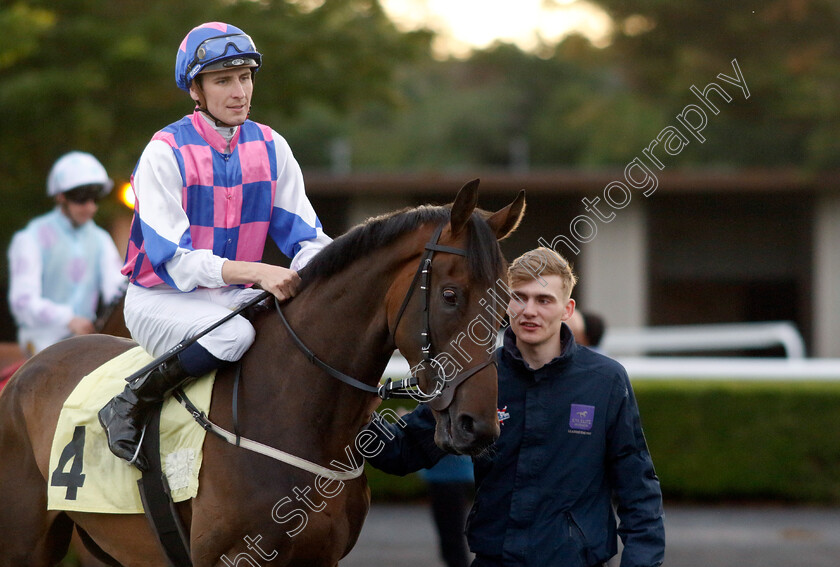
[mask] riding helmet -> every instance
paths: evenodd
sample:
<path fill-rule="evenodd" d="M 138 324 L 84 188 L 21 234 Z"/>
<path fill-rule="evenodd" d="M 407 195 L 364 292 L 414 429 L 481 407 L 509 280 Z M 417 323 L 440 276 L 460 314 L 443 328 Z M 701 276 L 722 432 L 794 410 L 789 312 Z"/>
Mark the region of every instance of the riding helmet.
<path fill-rule="evenodd" d="M 186 35 L 180 46 L 176 58 L 175 74 L 177 87 L 188 92 L 192 81 L 199 73 L 231 67 L 249 67 L 256 71 L 261 66 L 262 56 L 257 50 L 252 39 L 239 28 L 225 23 L 217 22 L 208 22 L 194 28 Z"/>
<path fill-rule="evenodd" d="M 51 169 L 47 181 L 47 192 L 50 197 L 66 192 L 78 187 L 90 185 L 100 185 L 101 189 L 99 196 L 103 196 L 109 193 L 113 186 L 113 181 L 109 178 L 105 169 L 99 161 L 91 154 L 78 151 L 74 151 L 64 155 L 57 160 Z"/>

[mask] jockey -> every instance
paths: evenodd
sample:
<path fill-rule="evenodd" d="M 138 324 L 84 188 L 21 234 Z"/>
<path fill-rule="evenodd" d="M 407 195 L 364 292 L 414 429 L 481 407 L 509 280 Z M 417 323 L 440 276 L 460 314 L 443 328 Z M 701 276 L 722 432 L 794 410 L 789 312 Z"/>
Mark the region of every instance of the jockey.
<path fill-rule="evenodd" d="M 47 179 L 47 193 L 57 204 L 53 210 L 30 221 L 26 227 L 13 236 L 8 252 L 10 270 L 9 291 L 10 308 L 18 327 L 18 341 L 25 356 L 29 357 L 60 340 L 76 335 L 93 333 L 98 303 L 108 304 L 121 296 L 126 282 L 120 271 L 122 263 L 120 254 L 109 234 L 94 223 L 93 218 L 98 208 L 96 201 L 110 192 L 113 183 L 102 165 L 92 154 L 74 151 L 59 158 L 52 167 Z"/>
<path fill-rule="evenodd" d="M 137 202 L 123 272 L 130 281 L 125 303 L 125 323 L 136 341 L 157 358 L 185 339 L 191 338 L 260 293 L 249 286 L 256 283 L 282 301 L 294 296 L 300 280 L 296 272 L 330 241 L 306 195 L 301 170 L 284 138 L 267 126 L 248 120 L 255 75 L 263 60 L 250 37 L 232 25 L 212 21 L 194 28 L 185 36 L 176 56 L 176 84 L 197 103 L 194 112 L 156 133 L 144 150 L 131 178 Z M 143 470 L 148 466 L 138 451 L 149 407 L 161 401 L 169 392 L 186 381 L 241 358 L 254 341 L 255 330 L 248 320 L 239 314 L 144 375 L 131 382 L 98 413 L 112 452 Z M 260 262 L 268 234 L 292 261 L 289 269 Z"/>

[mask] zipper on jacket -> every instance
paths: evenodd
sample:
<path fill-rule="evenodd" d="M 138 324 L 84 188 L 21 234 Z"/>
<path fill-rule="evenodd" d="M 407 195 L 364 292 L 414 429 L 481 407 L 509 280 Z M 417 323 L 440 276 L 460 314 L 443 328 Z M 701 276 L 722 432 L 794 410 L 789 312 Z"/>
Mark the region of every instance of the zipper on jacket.
<path fill-rule="evenodd" d="M 583 531 L 575 520 L 570 511 L 565 512 L 569 527 L 569 534 L 572 539 L 579 542 L 581 546 L 581 553 L 584 554 L 587 547 L 587 540 Z"/>

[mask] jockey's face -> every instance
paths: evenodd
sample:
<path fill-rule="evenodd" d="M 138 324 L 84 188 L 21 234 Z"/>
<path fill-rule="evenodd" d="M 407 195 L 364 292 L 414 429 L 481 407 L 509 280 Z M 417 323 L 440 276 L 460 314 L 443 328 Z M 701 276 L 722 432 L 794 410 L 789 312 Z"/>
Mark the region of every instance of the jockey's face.
<path fill-rule="evenodd" d="M 92 220 L 98 209 L 97 201 L 93 198 L 88 199 L 82 202 L 74 201 L 69 199 L 63 194 L 56 195 L 56 200 L 65 216 L 69 219 L 72 225 L 77 228 Z"/>
<path fill-rule="evenodd" d="M 229 126 L 241 125 L 248 117 L 253 90 L 252 73 L 249 67 L 237 67 L 229 70 L 225 69 L 201 74 L 201 84 L 200 88 L 204 96 L 207 110 L 222 123 Z M 195 81 L 191 86 L 191 93 L 194 100 L 198 100 L 199 93 Z"/>

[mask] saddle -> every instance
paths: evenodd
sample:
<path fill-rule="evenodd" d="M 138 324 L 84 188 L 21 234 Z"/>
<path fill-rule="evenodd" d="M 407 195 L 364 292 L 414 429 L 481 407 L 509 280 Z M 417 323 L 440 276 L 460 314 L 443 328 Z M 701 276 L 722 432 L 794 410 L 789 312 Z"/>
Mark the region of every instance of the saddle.
<path fill-rule="evenodd" d="M 60 413 L 51 450 L 47 491 L 48 509 L 102 513 L 145 513 L 149 519 L 152 509 L 158 517 L 163 509 L 172 520 L 171 510 L 175 503 L 196 497 L 198 490 L 198 477 L 202 460 L 202 449 L 206 432 L 181 405 L 178 400 L 171 398 L 155 410 L 144 437 L 143 448 L 145 455 L 155 470 L 142 477 L 139 470 L 113 455 L 108 449 L 106 436 L 97 418 L 98 410 L 125 387 L 125 377 L 151 361 L 152 357 L 139 346 L 109 361 L 83 378 L 65 402 Z M 215 372 L 191 382 L 184 390 L 197 411 L 209 411 Z M 179 525 L 166 521 L 158 528 L 152 523 L 161 540 L 183 535 Z M 179 567 L 190 563 L 172 563 Z"/>
<path fill-rule="evenodd" d="M 142 503 L 135 486 L 141 472 L 108 451 L 105 433 L 98 421 L 97 411 L 125 387 L 125 377 L 152 358 L 140 346 L 125 352 L 85 376 L 65 401 L 58 419 L 51 449 L 48 483 L 48 509 L 102 513 L 143 513 Z M 202 457 L 201 450 L 206 433 L 180 405 L 176 400 L 169 399 L 162 408 L 160 454 L 175 501 L 182 501 L 194 497 L 198 490 L 198 474 Z M 209 409 L 215 375 L 210 374 L 191 383 L 186 390 L 193 403 L 205 410 Z"/>

